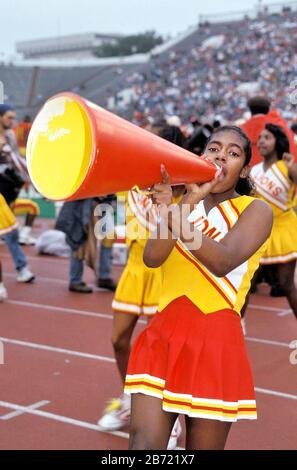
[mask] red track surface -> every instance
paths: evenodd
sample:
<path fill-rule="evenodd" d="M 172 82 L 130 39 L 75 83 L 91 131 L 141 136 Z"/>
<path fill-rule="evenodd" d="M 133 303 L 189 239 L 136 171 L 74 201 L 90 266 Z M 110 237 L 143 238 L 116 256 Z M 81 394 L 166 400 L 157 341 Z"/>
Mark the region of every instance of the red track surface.
<path fill-rule="evenodd" d="M 33 285 L 21 285 L 16 282 L 14 268 L 5 246 L 0 246 L 0 254 L 4 272 L 4 280 L 9 292 L 9 302 L 0 305 L 0 335 L 4 345 L 4 365 L 0 365 L 1 388 L 0 393 L 0 449 L 127 449 L 128 429 L 112 434 L 100 432 L 96 429 L 96 423 L 108 399 L 121 393 L 120 383 L 114 362 L 110 339 L 112 314 L 111 307 L 112 294 L 106 291 L 96 290 L 93 294 L 85 295 L 67 292 L 68 260 L 49 257 L 37 257 L 33 248 L 25 248 L 31 266 L 38 277 Z M 297 395 L 297 365 L 291 364 L 289 358 L 292 351 L 288 345 L 297 338 L 297 321 L 288 310 L 288 304 L 283 298 L 273 299 L 262 290 L 262 295 L 253 295 L 247 316 L 247 345 L 253 369 L 257 393 L 258 421 L 252 422 L 244 421 L 233 425 L 227 444 L 227 449 L 296 449 Z M 91 272 L 87 268 L 84 275 L 87 281 L 94 282 Z M 117 266 L 114 270 L 115 279 L 119 277 L 121 269 Z M 23 409 L 33 404 L 38 407 L 34 410 Z M 136 334 L 143 326 L 142 322 L 136 329 Z M 184 446 L 183 435 L 178 444 Z"/>

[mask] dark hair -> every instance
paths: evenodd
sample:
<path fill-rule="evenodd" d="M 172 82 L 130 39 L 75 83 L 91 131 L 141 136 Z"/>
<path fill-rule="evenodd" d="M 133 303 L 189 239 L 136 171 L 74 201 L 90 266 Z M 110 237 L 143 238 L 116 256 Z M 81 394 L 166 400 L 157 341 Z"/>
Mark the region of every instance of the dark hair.
<path fill-rule="evenodd" d="M 295 133 L 293 134 L 297 134 L 297 122 L 294 122 L 291 126 L 291 130 Z"/>
<path fill-rule="evenodd" d="M 205 124 L 207 125 L 203 125 L 197 126 L 195 127 L 193 132 L 188 138 L 185 143 L 185 148 L 191 152 L 197 154 L 195 155 L 200 155 L 205 146 L 208 139 L 212 133 L 213 129 L 209 124 Z"/>
<path fill-rule="evenodd" d="M 178 126 L 170 126 L 166 124 L 162 127 L 158 133 L 158 135 L 166 140 L 171 142 L 181 147 L 184 147 L 185 141 L 185 137 L 183 133 Z"/>
<path fill-rule="evenodd" d="M 215 129 L 221 127 L 221 124 L 219 120 L 217 119 L 216 118 L 213 122 L 212 126 L 214 130 Z"/>
<path fill-rule="evenodd" d="M 227 125 L 215 129 L 207 141 L 205 146 L 205 150 L 208 144 L 211 140 L 214 135 L 223 132 L 233 132 L 237 134 L 242 140 L 244 144 L 243 147 L 245 158 L 244 167 L 250 163 L 252 156 L 252 145 L 250 140 L 240 127 L 231 125 Z M 235 190 L 238 194 L 243 195 L 250 195 L 254 192 L 255 188 L 250 176 L 243 178 L 239 178 Z"/>
<path fill-rule="evenodd" d="M 271 123 L 267 123 L 264 128 L 271 133 L 275 137 L 276 141 L 275 146 L 275 150 L 277 154 L 278 160 L 281 160 L 283 155 L 285 152 L 289 152 L 290 148 L 290 144 L 287 136 L 283 129 L 281 127 Z"/>
<path fill-rule="evenodd" d="M 270 107 L 271 104 L 269 100 L 265 97 L 260 96 L 256 96 L 251 98 L 248 100 L 248 106 L 250 109 L 252 115 L 259 114 L 268 114 Z"/>

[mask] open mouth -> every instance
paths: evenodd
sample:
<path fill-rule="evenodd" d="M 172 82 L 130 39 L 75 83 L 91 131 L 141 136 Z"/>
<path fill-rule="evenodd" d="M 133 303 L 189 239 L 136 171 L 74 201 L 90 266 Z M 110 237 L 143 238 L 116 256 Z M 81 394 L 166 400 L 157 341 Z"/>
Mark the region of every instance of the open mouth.
<path fill-rule="evenodd" d="M 205 160 L 209 161 L 215 165 L 216 167 L 220 172 L 220 179 L 224 179 L 227 174 L 227 171 L 225 167 L 210 159 L 203 155 L 200 157 L 203 158 Z"/>
<path fill-rule="evenodd" d="M 225 177 L 227 173 L 226 168 L 216 163 L 215 164 L 217 168 L 220 172 L 220 179 L 226 178 Z"/>

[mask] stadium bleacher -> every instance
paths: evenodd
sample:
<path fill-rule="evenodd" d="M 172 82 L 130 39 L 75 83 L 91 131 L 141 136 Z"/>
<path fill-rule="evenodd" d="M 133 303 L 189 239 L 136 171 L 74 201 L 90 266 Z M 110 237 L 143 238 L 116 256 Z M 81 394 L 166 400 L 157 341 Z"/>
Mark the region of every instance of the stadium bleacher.
<path fill-rule="evenodd" d="M 292 108 L 290 100 L 290 88 L 297 71 L 297 7 L 271 14 L 267 13 L 257 18 L 244 17 L 240 20 L 210 23 L 206 21 L 169 47 L 159 53 L 152 51 L 146 62 L 125 64 L 120 60 L 118 64 L 91 66 L 84 65 L 69 67 L 61 63 L 61 67 L 33 66 L 0 65 L 0 79 L 3 83 L 6 101 L 15 104 L 19 118 L 26 113 L 34 116 L 44 101 L 52 95 L 61 91 L 73 91 L 105 107 L 111 107 L 112 111 L 131 119 L 135 110 L 159 120 L 163 115 L 177 114 L 185 123 L 194 113 L 211 118 L 218 116 L 225 121 L 233 121 L 242 117 L 246 109 L 246 96 L 251 91 L 265 94 L 271 98 L 274 104 L 289 121 L 293 119 Z M 123 90 L 130 90 L 130 99 L 123 102 L 122 97 Z"/>

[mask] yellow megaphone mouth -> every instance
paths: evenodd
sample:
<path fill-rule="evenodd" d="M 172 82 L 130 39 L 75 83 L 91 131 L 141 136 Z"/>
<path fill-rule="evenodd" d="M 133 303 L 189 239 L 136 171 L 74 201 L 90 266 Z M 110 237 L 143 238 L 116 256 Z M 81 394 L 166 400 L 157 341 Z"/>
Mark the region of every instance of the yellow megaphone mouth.
<path fill-rule="evenodd" d="M 34 122 L 29 135 L 27 147 L 27 164 L 31 179 L 37 190 L 47 198 L 55 200 L 61 200 L 66 199 L 73 195 L 85 179 L 92 157 L 92 125 L 86 110 L 79 102 L 66 95 L 59 95 L 46 102 Z"/>

